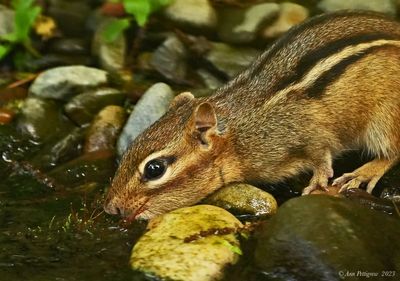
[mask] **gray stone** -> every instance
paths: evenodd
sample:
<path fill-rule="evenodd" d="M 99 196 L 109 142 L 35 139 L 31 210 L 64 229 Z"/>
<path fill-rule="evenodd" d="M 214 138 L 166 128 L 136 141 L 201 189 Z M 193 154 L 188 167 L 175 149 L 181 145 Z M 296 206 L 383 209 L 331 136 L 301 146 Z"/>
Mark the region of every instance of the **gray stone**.
<path fill-rule="evenodd" d="M 88 40 L 87 40 L 83 38 L 60 38 L 52 40 L 51 44 L 49 47 L 49 51 L 57 53 L 65 54 L 70 55 L 88 55 L 89 53 L 89 45 Z"/>
<path fill-rule="evenodd" d="M 165 17 L 176 23 L 185 27 L 204 28 L 212 28 L 216 26 L 217 22 L 217 17 L 216 13 L 209 0 L 174 0 L 171 4 L 167 6 L 164 12 Z"/>
<path fill-rule="evenodd" d="M 150 62 L 151 66 L 155 69 L 166 78 L 178 83 L 183 81 L 186 77 L 187 65 L 186 61 L 187 57 L 187 52 L 185 47 L 181 41 L 174 35 L 168 37 L 163 43 L 162 45 L 157 48 L 153 54 Z"/>
<path fill-rule="evenodd" d="M 123 154 L 136 137 L 157 120 L 168 110 L 170 102 L 173 100 L 174 96 L 173 92 L 167 84 L 163 83 L 156 83 L 146 91 L 136 105 L 127 122 L 118 141 L 117 148 L 118 153 L 121 157 Z"/>
<path fill-rule="evenodd" d="M 108 42 L 104 39 L 103 35 L 105 28 L 105 26 L 115 19 L 108 19 L 102 21 L 97 29 L 95 33 L 93 42 L 92 47 L 93 52 L 98 58 L 100 64 L 102 68 L 108 71 L 117 73 L 124 69 L 125 62 L 125 57 L 127 49 L 127 43 L 124 34 L 120 34 L 114 41 Z"/>
<path fill-rule="evenodd" d="M 223 85 L 223 82 L 218 78 L 208 71 L 204 69 L 200 68 L 201 69 L 197 69 L 196 72 L 200 77 L 205 85 L 209 89 L 214 90 L 218 88 Z"/>
<path fill-rule="evenodd" d="M 199 205 L 196 206 L 178 209 L 153 220 L 149 223 L 150 230 L 142 236 L 132 250 L 131 261 L 132 268 L 159 277 L 163 280 L 208 281 L 220 280 L 223 276 L 223 269 L 228 265 L 236 263 L 240 251 L 239 242 L 234 233 L 236 228 L 243 227 L 239 220 L 225 210 L 214 206 Z M 216 230 L 232 228 L 233 232 L 222 235 L 216 235 Z"/>
<path fill-rule="evenodd" d="M 246 9 L 241 9 L 233 8 L 222 9 L 219 15 L 218 36 L 224 41 L 230 43 L 248 43 L 256 39 L 258 31 L 267 23 L 272 21 L 279 14 L 280 8 L 278 4 L 274 3 L 262 3 L 262 4 L 251 6 Z"/>
<path fill-rule="evenodd" d="M 326 12 L 330 12 L 345 9 L 352 9 L 367 10 L 385 13 L 387 14 L 394 15 L 396 14 L 396 0 L 367 0 L 369 1 L 363 0 L 323 0 L 318 4 L 318 8 Z"/>
<path fill-rule="evenodd" d="M 262 35 L 267 38 L 273 38 L 277 37 L 281 35 L 287 31 L 292 27 L 298 24 L 307 19 L 309 15 L 309 11 L 304 7 L 294 3 L 286 2 L 280 4 L 280 11 L 279 16 L 275 22 L 265 28 Z"/>
<path fill-rule="evenodd" d="M 36 79 L 29 89 L 30 93 L 36 96 L 44 98 L 49 98 L 61 100 L 67 100 L 71 97 L 76 95 L 86 90 L 95 88 L 103 85 L 108 82 L 108 73 L 99 69 L 76 65 L 78 66 L 67 66 L 50 69 L 40 74 Z"/>
<path fill-rule="evenodd" d="M 116 89 L 110 88 L 98 88 L 100 89 L 90 90 L 74 97 L 66 104 L 65 103 L 64 109 L 67 116 L 77 124 L 82 125 L 88 124 L 92 121 L 94 116 L 104 107 L 110 105 L 123 105 L 123 104 L 127 95 Z"/>
<path fill-rule="evenodd" d="M 13 32 L 14 28 L 14 17 L 15 15 L 14 11 L 10 9 L 5 6 L 0 4 L 0 36 L 2 36 L 10 33 Z"/>
<path fill-rule="evenodd" d="M 101 110 L 95 118 L 90 127 L 87 133 L 86 139 L 84 147 L 84 152 L 88 153 L 101 150 L 114 150 L 119 133 L 122 129 L 126 119 L 126 113 L 123 107 L 112 105 L 110 105 Z"/>
<path fill-rule="evenodd" d="M 223 43 L 213 43 L 212 48 L 206 55 L 205 59 L 215 66 L 218 70 L 227 75 L 228 78 L 232 78 L 238 74 L 241 71 L 248 67 L 260 53 L 260 51 L 254 49 L 248 48 L 235 48 Z"/>
<path fill-rule="evenodd" d="M 274 215 L 278 207 L 275 198 L 267 192 L 253 186 L 246 184 L 232 184 L 217 191 L 210 196 L 205 201 L 206 204 L 214 205 L 222 208 L 236 215 L 254 217 L 268 217 Z"/>
<path fill-rule="evenodd" d="M 49 53 L 37 58 L 30 58 L 30 57 L 25 60 L 21 62 L 21 68 L 34 72 L 40 72 L 40 70 L 45 70 L 68 65 L 89 65 L 93 64 L 92 58 L 87 55 L 70 55 L 58 53 Z"/>
<path fill-rule="evenodd" d="M 18 128 L 24 133 L 39 141 L 43 141 L 62 137 L 65 135 L 74 127 L 72 123 L 67 120 L 62 114 L 59 106 L 55 101 L 42 99 L 33 97 L 28 97 L 24 102 L 17 123 Z"/>
<path fill-rule="evenodd" d="M 384 213 L 368 209 L 346 199 L 320 195 L 311 195 L 289 200 L 279 208 L 277 213 L 258 233 L 255 254 L 255 265 L 261 272 L 259 280 L 333 280 L 348 279 L 343 274 L 372 273 L 379 275 L 373 280 L 386 280 L 379 274 L 390 271 L 400 272 L 400 221 L 398 217 L 388 215 Z M 366 280 L 365 276 L 356 275 L 348 280 Z"/>

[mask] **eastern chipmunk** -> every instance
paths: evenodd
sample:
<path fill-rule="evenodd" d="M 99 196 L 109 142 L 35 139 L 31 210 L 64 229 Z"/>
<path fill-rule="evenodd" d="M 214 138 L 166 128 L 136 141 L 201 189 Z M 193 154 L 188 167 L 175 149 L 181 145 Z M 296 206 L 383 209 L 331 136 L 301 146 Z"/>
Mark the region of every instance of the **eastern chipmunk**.
<path fill-rule="evenodd" d="M 177 208 L 194 204 L 221 187 L 232 182 L 243 182 L 254 183 L 277 182 L 295 175 L 304 170 L 312 170 L 313 176 L 302 194 L 307 194 L 318 188 L 326 189 L 329 178 L 333 177 L 332 159 L 347 150 L 362 149 L 377 158 L 352 172 L 344 174 L 332 183 L 343 189 L 359 187 L 361 183 L 367 184 L 367 191 L 371 192 L 379 179 L 399 159 L 400 139 L 400 24 L 375 13 L 346 11 L 317 16 L 292 29 L 279 39 L 246 70 L 209 97 L 196 99 L 187 91 L 177 96 L 166 114 L 137 138 L 125 154 L 107 196 L 105 210 L 113 215 L 118 213 L 131 219 L 142 218 L 147 219 Z"/>

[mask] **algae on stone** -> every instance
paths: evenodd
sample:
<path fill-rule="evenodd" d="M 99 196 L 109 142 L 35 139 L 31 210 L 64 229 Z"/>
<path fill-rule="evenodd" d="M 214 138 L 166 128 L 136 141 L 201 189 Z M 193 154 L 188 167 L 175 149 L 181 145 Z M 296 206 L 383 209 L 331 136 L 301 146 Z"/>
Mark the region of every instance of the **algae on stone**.
<path fill-rule="evenodd" d="M 237 261 L 238 257 L 237 251 L 239 246 L 239 242 L 234 233 L 230 233 L 223 235 L 218 235 L 212 234 L 221 229 L 236 229 L 242 226 L 241 222 L 228 212 L 218 207 L 207 205 L 198 205 L 179 209 L 152 220 L 149 225 L 150 229 L 147 233 L 142 236 L 133 249 L 130 261 L 133 269 L 137 270 L 163 278 L 170 280 L 198 281 L 217 280 L 222 278 L 222 272 L 225 266 L 229 264 L 233 264 Z M 187 239 L 194 236 L 198 239 Z M 206 231 L 210 235 L 203 235 Z"/>

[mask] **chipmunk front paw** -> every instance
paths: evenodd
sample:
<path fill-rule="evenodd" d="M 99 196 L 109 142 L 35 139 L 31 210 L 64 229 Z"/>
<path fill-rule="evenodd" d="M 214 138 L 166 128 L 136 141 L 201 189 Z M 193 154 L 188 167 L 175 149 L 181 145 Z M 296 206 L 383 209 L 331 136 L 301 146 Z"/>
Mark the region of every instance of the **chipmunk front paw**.
<path fill-rule="evenodd" d="M 340 177 L 334 180 L 333 185 L 340 187 L 340 193 L 351 188 L 359 188 L 362 183 L 367 184 L 367 192 L 371 193 L 379 180 L 392 165 L 396 161 L 385 159 L 375 159 L 365 164 L 351 173 L 345 173 Z"/>
<path fill-rule="evenodd" d="M 325 167 L 315 170 L 313 176 L 310 181 L 309 185 L 303 189 L 302 195 L 307 195 L 314 191 L 314 190 L 321 189 L 325 191 L 328 191 L 328 187 L 327 189 L 329 178 L 333 177 L 333 169 L 329 166 L 330 167 Z"/>

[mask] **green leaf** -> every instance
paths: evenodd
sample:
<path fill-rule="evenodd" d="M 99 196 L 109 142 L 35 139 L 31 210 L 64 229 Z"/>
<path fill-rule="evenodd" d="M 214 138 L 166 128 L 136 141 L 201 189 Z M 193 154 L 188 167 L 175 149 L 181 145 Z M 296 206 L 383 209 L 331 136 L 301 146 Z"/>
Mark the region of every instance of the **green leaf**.
<path fill-rule="evenodd" d="M 227 247 L 233 252 L 239 255 L 243 255 L 243 253 L 239 247 L 231 244 L 231 243 L 226 240 L 222 240 L 222 244 Z"/>
<path fill-rule="evenodd" d="M 139 25 L 140 26 L 144 26 L 147 21 L 150 14 L 156 11 L 169 4 L 172 0 L 123 0 L 123 5 L 125 10 L 128 14 L 133 15 L 136 21 Z"/>
<path fill-rule="evenodd" d="M 154 12 L 158 10 L 171 3 L 171 0 L 147 0 L 150 1 L 151 6 L 152 8 L 152 12 Z"/>
<path fill-rule="evenodd" d="M 2 35 L 1 37 L 0 35 L 0 39 L 6 41 L 13 43 L 18 41 L 16 35 L 16 33 L 14 32 L 11 33 Z"/>
<path fill-rule="evenodd" d="M 151 12 L 151 4 L 149 0 L 124 0 L 123 4 L 126 12 L 134 16 L 139 26 L 144 26 Z"/>
<path fill-rule="evenodd" d="M 240 232 L 241 237 L 242 237 L 247 240 L 249 239 L 249 235 L 248 234 L 244 232 Z"/>
<path fill-rule="evenodd" d="M 2 59 L 8 54 L 11 49 L 11 45 L 6 45 L 0 44 L 0 60 Z"/>
<path fill-rule="evenodd" d="M 102 34 L 103 39 L 108 43 L 110 43 L 116 40 L 122 34 L 124 30 L 128 28 L 130 24 L 130 20 L 128 19 L 117 19 L 108 23 L 104 28 L 104 30 Z"/>
<path fill-rule="evenodd" d="M 11 4 L 14 9 L 14 10 L 21 9 L 29 9 L 31 7 L 35 0 L 12 0 L 11 3 Z"/>
<path fill-rule="evenodd" d="M 29 37 L 29 33 L 32 26 L 37 17 L 40 13 L 42 8 L 38 7 L 30 7 L 26 8 L 25 6 L 22 7 L 18 7 L 15 12 L 15 31 L 16 37 L 18 41 L 22 42 L 26 41 Z"/>

